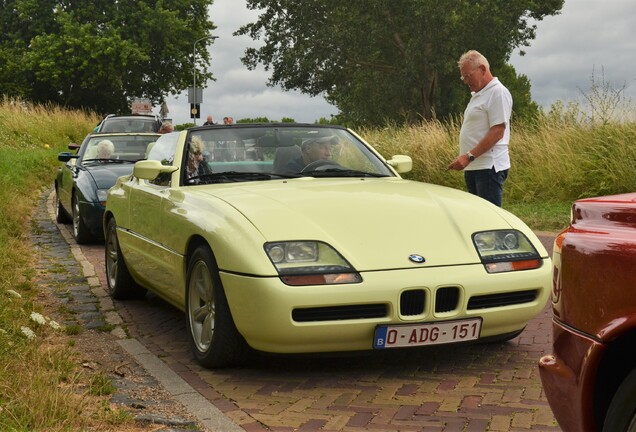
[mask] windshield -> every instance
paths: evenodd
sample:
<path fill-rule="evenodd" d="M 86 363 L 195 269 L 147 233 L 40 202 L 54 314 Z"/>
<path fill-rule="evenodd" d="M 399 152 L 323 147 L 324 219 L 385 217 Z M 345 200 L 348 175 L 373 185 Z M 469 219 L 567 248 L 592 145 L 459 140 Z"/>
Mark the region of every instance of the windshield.
<path fill-rule="evenodd" d="M 105 133 L 129 132 L 134 133 L 151 132 L 158 132 L 160 126 L 160 122 L 154 118 L 132 117 L 112 117 L 104 120 L 100 126 L 99 131 Z"/>
<path fill-rule="evenodd" d="M 394 175 L 381 159 L 353 134 L 343 127 L 305 126 L 233 125 L 228 127 L 193 128 L 189 133 L 184 162 L 185 183 L 212 183 L 263 180 L 275 178 L 291 178 L 307 176 L 318 177 L 381 177 Z"/>
<path fill-rule="evenodd" d="M 84 143 L 80 152 L 80 159 L 82 163 L 87 163 L 93 161 L 125 161 L 134 162 L 146 158 L 146 152 L 150 144 L 156 141 L 161 136 L 157 134 L 129 135 L 120 134 L 116 135 L 102 134 L 104 135 L 92 135 L 89 140 Z"/>

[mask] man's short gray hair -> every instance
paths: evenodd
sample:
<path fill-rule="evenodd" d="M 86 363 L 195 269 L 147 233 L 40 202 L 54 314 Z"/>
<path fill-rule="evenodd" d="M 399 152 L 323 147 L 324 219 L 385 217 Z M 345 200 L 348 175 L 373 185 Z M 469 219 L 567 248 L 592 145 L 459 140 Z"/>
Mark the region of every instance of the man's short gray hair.
<path fill-rule="evenodd" d="M 487 70 L 489 70 L 489 63 L 485 56 L 475 50 L 470 50 L 461 55 L 457 65 L 461 68 L 463 64 L 468 63 L 474 68 L 476 68 L 482 65 L 486 67 Z"/>

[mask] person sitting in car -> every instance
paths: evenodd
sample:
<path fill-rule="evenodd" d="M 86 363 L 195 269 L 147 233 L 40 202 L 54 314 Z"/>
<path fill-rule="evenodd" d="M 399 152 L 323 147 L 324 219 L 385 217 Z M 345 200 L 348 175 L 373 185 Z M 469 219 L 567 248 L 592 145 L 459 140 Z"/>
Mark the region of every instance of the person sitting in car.
<path fill-rule="evenodd" d="M 300 173 L 309 164 L 318 160 L 330 159 L 332 146 L 338 143 L 337 137 L 332 136 L 328 136 L 326 137 L 321 137 L 311 138 L 303 142 L 301 146 L 301 154 L 298 156 L 290 160 L 285 166 L 285 172 L 290 173 Z"/>
<path fill-rule="evenodd" d="M 110 159 L 115 151 L 115 147 L 113 143 L 109 140 L 106 139 L 99 142 L 96 147 L 97 151 L 96 156 L 97 159 Z"/>
<path fill-rule="evenodd" d="M 205 155 L 206 147 L 204 142 L 198 137 L 196 136 L 191 138 L 190 148 L 188 152 L 187 167 L 187 182 L 191 184 L 196 184 L 200 182 L 199 176 L 211 173 L 211 171 L 208 165 Z"/>

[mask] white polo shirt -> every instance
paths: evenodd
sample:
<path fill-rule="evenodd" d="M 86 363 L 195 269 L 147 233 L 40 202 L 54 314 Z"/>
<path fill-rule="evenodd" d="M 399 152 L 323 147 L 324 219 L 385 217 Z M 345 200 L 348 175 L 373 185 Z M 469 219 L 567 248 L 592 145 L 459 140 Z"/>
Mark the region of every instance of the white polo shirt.
<path fill-rule="evenodd" d="M 482 89 L 478 92 L 472 93 L 472 97 L 465 110 L 459 138 L 460 148 L 460 154 L 465 154 L 474 148 L 487 133 L 492 126 L 505 123 L 504 136 L 488 151 L 478 157 L 464 169 L 471 170 L 489 169 L 494 166 L 496 172 L 511 168 L 508 147 L 510 136 L 510 120 L 513 102 L 511 95 L 507 88 L 495 77 Z"/>

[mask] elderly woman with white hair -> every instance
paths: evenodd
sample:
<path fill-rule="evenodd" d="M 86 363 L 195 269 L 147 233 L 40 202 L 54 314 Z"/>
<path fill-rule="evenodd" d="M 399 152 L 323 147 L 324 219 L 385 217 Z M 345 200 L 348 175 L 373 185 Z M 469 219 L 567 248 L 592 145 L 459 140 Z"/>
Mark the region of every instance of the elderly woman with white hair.
<path fill-rule="evenodd" d="M 97 149 L 96 158 L 101 159 L 107 159 L 111 158 L 115 150 L 114 144 L 109 140 L 106 139 L 99 142 L 96 147 Z"/>

